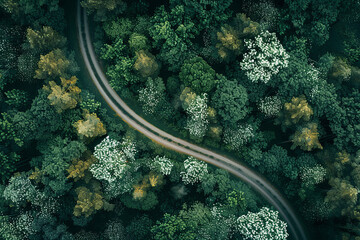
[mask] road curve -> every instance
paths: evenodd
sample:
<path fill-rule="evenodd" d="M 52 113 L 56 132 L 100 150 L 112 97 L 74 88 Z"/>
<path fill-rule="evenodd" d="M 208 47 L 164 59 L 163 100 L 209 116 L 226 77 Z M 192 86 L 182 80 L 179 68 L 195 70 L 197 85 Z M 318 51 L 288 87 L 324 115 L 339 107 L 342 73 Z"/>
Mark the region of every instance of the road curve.
<path fill-rule="evenodd" d="M 258 192 L 271 204 L 278 210 L 283 219 L 287 222 L 290 233 L 293 238 L 299 240 L 306 240 L 307 237 L 303 227 L 290 205 L 282 196 L 279 191 L 264 178 L 242 164 L 204 148 L 200 147 L 171 135 L 150 124 L 134 112 L 117 94 L 111 87 L 104 73 L 100 67 L 95 54 L 90 35 L 87 17 L 86 13 L 78 1 L 77 14 L 77 22 L 78 36 L 81 53 L 88 71 L 96 87 L 109 106 L 129 125 L 149 138 L 163 146 L 181 153 L 200 159 L 225 170 L 231 173 L 243 181 L 247 183 Z"/>

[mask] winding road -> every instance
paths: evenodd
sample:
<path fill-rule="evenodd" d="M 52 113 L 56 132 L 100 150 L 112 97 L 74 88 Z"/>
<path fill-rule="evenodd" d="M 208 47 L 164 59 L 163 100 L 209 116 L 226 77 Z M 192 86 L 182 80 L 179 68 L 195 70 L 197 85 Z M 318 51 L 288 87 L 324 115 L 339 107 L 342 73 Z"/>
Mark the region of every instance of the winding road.
<path fill-rule="evenodd" d="M 300 221 L 297 217 L 290 205 L 282 196 L 279 191 L 264 178 L 252 170 L 241 164 L 235 161 L 204 148 L 200 147 L 171 135 L 159 129 L 143 119 L 132 110 L 117 94 L 111 87 L 105 75 L 100 66 L 95 54 L 90 35 L 87 17 L 86 13 L 78 2 L 77 15 L 77 27 L 79 44 L 81 49 L 81 53 L 87 69 L 96 87 L 109 106 L 129 125 L 149 138 L 163 146 L 178 152 L 189 155 L 225 170 L 239 178 L 248 184 L 259 193 L 271 204 L 277 209 L 282 217 L 287 223 L 292 238 L 299 240 L 306 240 L 307 238 L 304 228 Z"/>

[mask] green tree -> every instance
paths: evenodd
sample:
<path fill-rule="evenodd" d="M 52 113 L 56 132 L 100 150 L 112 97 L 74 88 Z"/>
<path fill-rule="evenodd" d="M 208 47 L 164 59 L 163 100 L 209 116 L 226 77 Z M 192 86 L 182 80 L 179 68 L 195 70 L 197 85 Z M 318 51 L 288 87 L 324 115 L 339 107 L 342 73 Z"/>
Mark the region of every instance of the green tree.
<path fill-rule="evenodd" d="M 34 78 L 41 79 L 45 79 L 49 77 L 53 78 L 58 77 L 65 77 L 65 74 L 68 69 L 70 62 L 66 57 L 62 50 L 58 49 L 56 49 L 52 51 L 45 55 L 41 55 L 40 57 L 40 61 L 38 63 L 38 68 L 35 72 L 35 74 Z"/>
<path fill-rule="evenodd" d="M 179 74 L 180 79 L 184 84 L 192 89 L 197 93 L 203 93 L 203 92 L 207 93 L 211 91 L 215 86 L 216 82 L 215 77 L 215 71 L 200 57 L 195 57 L 185 61 L 183 66 L 181 67 L 181 71 Z"/>
<path fill-rule="evenodd" d="M 126 5 L 122 0 L 85 0 L 81 1 L 81 6 L 85 8 L 90 13 L 96 11 L 96 18 L 103 21 L 106 20 L 109 14 L 108 12 L 110 11 L 114 11 L 115 10 L 120 13 L 125 9 Z"/>
<path fill-rule="evenodd" d="M 1 168 L 0 175 L 0 181 L 3 183 L 5 183 L 17 169 L 17 162 L 21 161 L 20 160 L 20 155 L 16 154 L 17 153 L 12 152 L 9 154 L 5 154 L 4 152 L 0 151 L 0 160 L 1 158 L 0 165 L 0 170 Z"/>
<path fill-rule="evenodd" d="M 141 34 L 136 33 L 132 33 L 129 39 L 129 45 L 131 49 L 135 52 L 139 52 L 141 50 L 148 50 L 149 46 L 147 37 Z"/>
<path fill-rule="evenodd" d="M 186 223 L 181 219 L 174 215 L 171 215 L 165 212 L 162 222 L 158 221 L 156 223 L 151 229 L 151 231 L 154 237 L 154 239 L 159 240 L 171 240 L 180 239 L 176 236 L 180 233 L 183 232 L 186 234 L 185 228 L 186 230 Z M 194 239 L 194 237 L 190 238 L 185 238 L 188 239 Z"/>
<path fill-rule="evenodd" d="M 231 0 L 208 1 L 186 0 L 180 0 L 178 1 L 174 0 L 170 0 L 170 6 L 173 10 L 180 6 L 184 7 L 184 11 L 188 18 L 192 19 L 197 27 L 199 32 L 205 29 L 209 28 L 213 26 L 217 26 L 221 23 L 224 22 L 231 17 L 232 12 L 230 6 L 233 1 Z"/>
<path fill-rule="evenodd" d="M 30 26 L 35 29 L 39 29 L 43 26 L 50 26 L 57 31 L 61 31 L 65 28 L 64 17 L 64 11 L 59 5 L 59 0 L 46 0 L 42 1 L 32 0 L 5 0 L 0 3 L 0 5 L 6 12 L 10 13 L 12 18 L 17 22 L 24 26 Z"/>
<path fill-rule="evenodd" d="M 125 86 L 134 84 L 140 81 L 140 77 L 135 74 L 134 69 L 135 58 L 129 58 L 126 52 L 126 46 L 121 38 L 118 38 L 113 45 L 104 44 L 106 45 L 101 50 L 101 59 L 107 60 L 110 64 L 108 68 L 106 73 L 109 77 L 111 86 L 116 90 L 120 90 Z"/>
<path fill-rule="evenodd" d="M 51 194 L 57 196 L 63 195 L 66 192 L 71 188 L 71 184 L 67 180 L 67 171 L 72 163 L 73 159 L 77 159 L 81 157 L 82 153 L 86 151 L 86 147 L 85 144 L 79 141 L 71 141 L 68 139 L 64 139 L 58 136 L 45 143 L 38 147 L 42 155 L 39 159 L 34 160 L 34 165 L 40 169 L 42 174 L 41 181 L 45 186 L 50 195 Z"/>
<path fill-rule="evenodd" d="M 1 142 L 7 145 L 13 142 L 19 146 L 21 146 L 24 144 L 23 139 L 19 138 L 21 137 L 17 135 L 14 124 L 11 119 L 11 117 L 8 113 L 4 112 L 5 113 L 1 113 L 0 124 L 0 142 Z"/>
<path fill-rule="evenodd" d="M 174 8 L 169 12 L 166 11 L 164 6 L 160 6 L 156 11 L 151 21 L 153 25 L 149 30 L 150 36 L 153 38 L 155 47 L 161 51 L 159 53 L 156 58 L 165 63 L 170 71 L 178 71 L 181 67 L 186 59 L 190 59 L 193 55 L 191 51 L 193 46 L 191 40 L 195 37 L 194 33 L 198 32 L 197 26 L 191 21 L 191 18 L 185 17 L 185 11 L 184 6 L 180 5 Z"/>
<path fill-rule="evenodd" d="M 214 106 L 219 114 L 222 118 L 225 123 L 231 126 L 237 122 L 242 119 L 247 115 L 249 111 L 247 107 L 248 103 L 248 96 L 245 88 L 241 85 L 234 81 L 230 81 L 223 77 L 218 83 L 217 88 L 212 98 Z"/>
<path fill-rule="evenodd" d="M 7 104 L 15 108 L 19 108 L 24 107 L 27 102 L 28 104 L 28 95 L 25 91 L 17 89 L 12 89 L 12 90 L 5 92 L 5 94 L 7 98 L 5 101 Z"/>

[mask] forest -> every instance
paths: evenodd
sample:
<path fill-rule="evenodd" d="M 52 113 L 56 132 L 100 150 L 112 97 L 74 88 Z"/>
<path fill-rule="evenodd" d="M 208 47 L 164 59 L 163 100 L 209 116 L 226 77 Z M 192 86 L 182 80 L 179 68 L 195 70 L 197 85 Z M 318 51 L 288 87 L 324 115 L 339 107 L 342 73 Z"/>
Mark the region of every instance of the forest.
<path fill-rule="evenodd" d="M 357 198 L 360 186 L 360 1 L 354 0 L 79 0 L 21 0 L 0 0 L 0 240 L 39 240 L 221 240 L 232 239 L 275 240 L 296 239 L 282 213 L 256 190 L 220 167 L 170 149 L 147 137 L 116 115 L 93 83 L 80 49 L 76 22 L 77 6 L 85 10 L 96 55 L 112 89 L 143 119 L 171 135 L 229 158 L 250 169 L 273 185 L 294 210 L 308 239 L 360 240 L 360 202 Z"/>

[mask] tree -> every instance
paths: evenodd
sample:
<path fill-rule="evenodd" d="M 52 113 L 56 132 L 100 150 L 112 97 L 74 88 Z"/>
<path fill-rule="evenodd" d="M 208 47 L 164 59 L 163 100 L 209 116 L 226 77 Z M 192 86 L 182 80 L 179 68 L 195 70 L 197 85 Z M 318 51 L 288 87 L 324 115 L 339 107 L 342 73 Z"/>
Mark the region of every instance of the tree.
<path fill-rule="evenodd" d="M 5 152 L 1 151 L 0 152 L 0 181 L 1 183 L 5 183 L 11 176 L 16 170 L 17 168 L 16 164 L 20 161 L 20 155 L 16 154 L 17 153 L 12 152 L 9 154 L 5 154 Z"/>
<path fill-rule="evenodd" d="M 69 179 L 69 178 L 73 178 L 75 182 L 85 177 L 91 165 L 96 162 L 96 158 L 92 155 L 90 155 L 86 160 L 76 159 L 73 160 L 71 165 L 70 166 L 67 170 L 67 172 L 70 174 L 66 177 Z"/>
<path fill-rule="evenodd" d="M 146 82 L 146 87 L 140 90 L 139 91 L 139 100 L 142 105 L 142 107 L 143 111 L 147 114 L 160 114 L 161 108 L 163 104 L 164 106 L 165 98 L 164 94 L 165 90 L 165 86 L 161 78 L 157 78 L 153 79 L 152 78 L 148 78 Z"/>
<path fill-rule="evenodd" d="M 191 102 L 194 101 L 197 96 L 196 93 L 192 92 L 192 91 L 189 87 L 185 87 L 183 91 L 181 92 L 180 97 L 179 96 L 181 103 L 182 101 L 182 106 L 185 110 L 189 107 Z"/>
<path fill-rule="evenodd" d="M 282 104 L 281 101 L 278 96 L 269 96 L 262 99 L 260 100 L 258 104 L 258 108 L 261 112 L 265 114 L 266 117 L 273 117 L 277 116 L 282 108 Z"/>
<path fill-rule="evenodd" d="M 339 212 L 341 212 L 341 215 L 346 215 L 352 212 L 353 207 L 354 208 L 357 201 L 358 190 L 353 186 L 346 180 L 344 180 L 337 178 L 333 178 L 329 180 L 329 184 L 333 187 L 327 192 L 327 194 L 324 201 L 330 203 L 330 207 L 332 211 Z"/>
<path fill-rule="evenodd" d="M 122 0 L 84 0 L 82 1 L 81 2 L 81 6 L 87 9 L 88 13 L 92 13 L 92 12 L 96 11 L 96 18 L 102 21 L 106 20 L 109 14 L 108 12 L 111 11 L 115 11 L 120 13 L 125 9 L 126 5 Z"/>
<path fill-rule="evenodd" d="M 114 90 L 121 90 L 125 86 L 134 84 L 140 81 L 140 77 L 133 72 L 134 68 L 135 58 L 132 59 L 128 57 L 126 44 L 125 46 L 123 39 L 117 38 L 113 45 L 105 44 L 101 51 L 101 59 L 108 60 L 110 64 L 107 70 L 106 74 L 110 79 L 110 83 Z"/>
<path fill-rule="evenodd" d="M 103 208 L 104 202 L 103 204 L 102 196 L 99 191 L 91 192 L 88 188 L 84 187 L 79 187 L 74 190 L 77 194 L 77 202 L 74 208 L 74 213 L 73 211 L 74 216 L 78 217 L 82 215 L 86 216 L 84 217 L 88 217 L 93 214 L 94 214 L 94 212 Z"/>
<path fill-rule="evenodd" d="M 164 175 L 170 175 L 172 169 L 174 165 L 172 161 L 173 160 L 171 160 L 164 156 L 163 157 L 159 156 L 157 156 L 149 163 L 150 169 L 151 169 L 155 171 Z"/>
<path fill-rule="evenodd" d="M 45 79 L 49 77 L 52 78 L 59 77 L 65 77 L 65 74 L 69 66 L 70 66 L 70 62 L 66 57 L 62 50 L 58 49 L 56 49 L 52 51 L 45 55 L 41 55 L 40 57 L 40 61 L 38 63 L 38 68 L 35 72 L 35 74 L 34 78 L 41 79 Z"/>
<path fill-rule="evenodd" d="M 128 139 L 124 139 L 122 142 L 112 139 L 108 136 L 104 139 L 95 148 L 94 155 L 98 160 L 98 162 L 91 165 L 90 170 L 95 178 L 99 180 L 104 180 L 110 183 L 115 181 L 116 179 L 120 179 L 124 176 L 126 172 L 130 167 L 130 163 L 135 160 L 136 149 L 134 143 Z"/>
<path fill-rule="evenodd" d="M 310 123 L 305 127 L 300 130 L 296 131 L 292 138 L 293 146 L 292 144 L 291 149 L 296 149 L 294 148 L 299 147 L 303 150 L 306 151 L 310 151 L 315 148 L 323 149 L 323 148 L 318 139 L 319 134 L 317 130 L 317 124 L 315 123 Z"/>
<path fill-rule="evenodd" d="M 201 93 L 203 92 L 207 93 L 211 91 L 215 86 L 216 82 L 215 77 L 215 71 L 200 57 L 193 57 L 193 58 L 186 60 L 181 68 L 181 73 L 180 71 L 179 76 L 180 80 L 185 83 L 184 84 L 192 89 L 197 93 Z"/>
<path fill-rule="evenodd" d="M 217 88 L 213 96 L 213 103 L 218 113 L 222 118 L 226 124 L 230 125 L 234 125 L 240 120 L 244 118 L 249 111 L 247 107 L 248 103 L 248 96 L 245 88 L 241 85 L 234 81 L 230 81 L 223 77 L 222 80 L 218 83 Z"/>
<path fill-rule="evenodd" d="M 151 237 L 151 228 L 153 224 L 153 221 L 147 215 L 143 215 L 139 217 L 138 217 L 131 221 L 129 225 L 126 228 L 126 232 L 135 240 L 142 240 L 148 238 L 150 235 Z"/>
<path fill-rule="evenodd" d="M 254 239 L 263 240 L 267 239 L 282 240 L 287 239 L 289 235 L 286 228 L 287 224 L 278 218 L 278 212 L 271 210 L 266 207 L 262 207 L 258 213 L 254 213 L 250 212 L 249 213 L 238 218 L 236 222 L 237 226 L 237 230 L 242 234 L 245 239 Z"/>
<path fill-rule="evenodd" d="M 217 32 L 217 38 L 220 42 L 216 45 L 217 50 L 218 48 L 218 54 L 222 59 L 226 59 L 232 53 L 236 54 L 234 55 L 239 55 L 243 49 L 244 45 L 242 40 L 239 37 L 239 33 L 233 28 L 229 25 L 226 24 L 220 28 L 220 32 Z"/>
<path fill-rule="evenodd" d="M 24 107 L 27 102 L 28 104 L 28 95 L 25 91 L 17 89 L 12 89 L 12 90 L 5 92 L 5 94 L 7 98 L 5 101 L 7 104 L 15 108 L 19 108 Z"/>
<path fill-rule="evenodd" d="M 4 190 L 3 195 L 5 199 L 11 201 L 15 206 L 19 206 L 27 203 L 28 202 L 32 202 L 38 194 L 39 192 L 37 188 L 33 185 L 28 177 L 23 174 L 21 175 L 11 177 L 8 184 Z"/>
<path fill-rule="evenodd" d="M 91 114 L 85 111 L 84 120 L 80 120 L 74 123 L 73 126 L 75 127 L 80 138 L 93 138 L 105 135 L 106 134 L 106 130 L 103 125 L 103 124 L 99 118 L 98 118 L 96 113 L 91 113 Z"/>
<path fill-rule="evenodd" d="M 104 235 L 110 240 L 123 240 L 127 239 L 125 233 L 125 229 L 123 225 L 120 221 L 110 221 L 107 223 L 107 227 L 105 230 Z"/>
<path fill-rule="evenodd" d="M 251 125 L 243 125 L 239 124 L 235 129 L 230 128 L 226 128 L 224 132 L 224 143 L 229 145 L 233 150 L 236 150 L 240 148 L 240 146 L 245 145 L 250 139 L 254 137 L 254 131 Z"/>
<path fill-rule="evenodd" d="M 42 155 L 35 166 L 41 169 L 41 181 L 45 186 L 45 188 L 51 195 L 60 196 L 67 192 L 71 188 L 71 184 L 67 180 L 67 170 L 70 166 L 73 159 L 78 159 L 86 151 L 86 147 L 84 143 L 79 141 L 72 141 L 66 138 L 62 138 L 58 136 L 54 138 L 39 146 L 38 145 L 38 149 L 42 154 Z"/>
<path fill-rule="evenodd" d="M 35 29 L 39 29 L 43 26 L 50 26 L 58 31 L 62 31 L 65 27 L 64 18 L 64 11 L 59 5 L 59 0 L 46 0 L 42 1 L 30 0 L 25 1 L 21 0 L 5 0 L 0 3 L 0 5 L 6 12 L 10 13 L 12 18 L 17 22 L 24 26 L 30 26 Z"/>
<path fill-rule="evenodd" d="M 87 110 L 90 112 L 95 112 L 101 107 L 101 103 L 96 100 L 94 95 L 87 90 L 83 91 L 81 91 L 80 95 L 81 97 L 80 106 L 83 110 Z"/>
<path fill-rule="evenodd" d="M 160 6 L 156 11 L 154 15 L 151 19 L 152 25 L 149 30 L 150 36 L 153 38 L 155 47 L 160 50 L 159 54 L 157 56 L 158 59 L 167 65 L 169 70 L 176 72 L 180 69 L 186 59 L 193 57 L 192 49 L 194 44 L 190 41 L 195 37 L 195 33 L 199 33 L 196 25 L 192 22 L 191 18 L 185 17 L 185 6 L 179 5 L 169 11 L 167 12 L 164 6 Z"/>
<path fill-rule="evenodd" d="M 293 97 L 290 103 L 285 103 L 284 106 L 284 114 L 280 116 L 280 120 L 276 121 L 279 122 L 284 123 L 285 126 L 290 126 L 288 125 L 296 124 L 302 121 L 305 122 L 309 121 L 314 112 L 313 111 L 311 107 L 308 103 L 304 95 L 303 95 L 299 97 Z"/>
<path fill-rule="evenodd" d="M 149 52 L 147 52 L 143 50 L 140 50 L 135 53 L 136 55 L 136 60 L 134 64 L 134 69 L 139 72 L 140 75 L 145 78 L 149 77 L 155 74 L 158 70 L 159 66 L 156 61 L 154 56 Z"/>
<path fill-rule="evenodd" d="M 186 224 L 183 219 L 176 217 L 178 216 L 167 214 L 169 213 L 165 213 L 162 222 L 158 221 L 156 223 L 151 229 L 151 231 L 154 237 L 154 239 L 159 240 L 173 240 L 178 239 L 177 236 L 179 232 L 183 232 L 186 228 Z M 194 238 L 189 238 L 192 239 Z"/>
<path fill-rule="evenodd" d="M 34 81 L 34 77 L 36 69 L 37 69 L 38 57 L 36 53 L 32 50 L 27 50 L 29 51 L 26 51 L 18 57 L 17 62 L 17 68 L 20 79 L 25 82 L 30 82 Z"/>
<path fill-rule="evenodd" d="M 218 26 L 220 23 L 225 22 L 231 17 L 232 12 L 230 7 L 233 0 L 208 1 L 186 0 L 170 0 L 170 6 L 173 10 L 180 6 L 183 6 L 185 12 L 187 17 L 192 20 L 198 29 L 199 32 L 205 29 L 207 29 L 213 26 Z"/>
<path fill-rule="evenodd" d="M 193 184 L 199 182 L 201 182 L 205 176 L 206 175 L 208 174 L 207 165 L 205 162 L 198 160 L 193 157 L 188 157 L 184 162 L 184 164 L 185 172 L 181 172 L 180 174 L 182 178 L 182 181 L 186 184 Z"/>
<path fill-rule="evenodd" d="M 300 177 L 305 187 L 312 187 L 316 184 L 318 184 L 324 181 L 325 180 L 326 170 L 325 168 L 318 164 L 319 165 L 317 165 L 313 167 L 307 167 L 303 168 L 301 173 Z"/>
<path fill-rule="evenodd" d="M 189 129 L 190 136 L 200 139 L 204 136 L 205 136 L 208 124 L 207 97 L 206 93 L 196 97 L 190 104 L 186 109 L 188 116 L 185 129 Z"/>
<path fill-rule="evenodd" d="M 348 64 L 345 59 L 340 58 L 336 58 L 333 62 L 332 66 L 329 71 L 329 76 L 334 79 L 340 82 L 349 80 L 351 75 L 351 68 Z"/>
<path fill-rule="evenodd" d="M 14 124 L 11 120 L 11 116 L 6 112 L 2 112 L 4 113 L 1 113 L 0 124 L 0 142 L 1 142 L 7 145 L 13 142 L 19 146 L 21 147 L 24 144 L 23 139 L 21 139 L 18 135 L 15 130 L 16 129 Z"/>
<path fill-rule="evenodd" d="M 43 26 L 41 30 L 37 31 L 30 28 L 27 29 L 27 33 L 26 36 L 31 48 L 34 49 L 39 52 L 50 51 L 56 48 L 60 48 L 61 49 L 66 43 L 66 38 L 60 35 L 58 32 L 54 31 L 51 27 L 47 26 Z"/>
<path fill-rule="evenodd" d="M 81 91 L 81 89 L 75 85 L 78 79 L 74 76 L 73 76 L 68 80 L 64 78 L 60 77 L 61 81 L 61 86 L 57 85 L 54 81 L 50 81 L 48 86 L 42 86 L 45 91 L 50 93 L 48 96 L 49 102 L 50 100 L 50 105 L 53 105 L 58 113 L 60 113 L 67 109 L 71 109 L 75 108 L 77 104 L 80 100 L 80 96 L 79 95 Z"/>
<path fill-rule="evenodd" d="M 244 58 L 240 64 L 242 70 L 246 71 L 246 74 L 252 82 L 256 82 L 260 81 L 266 83 L 270 80 L 272 76 L 278 73 L 280 69 L 288 67 L 288 63 L 289 55 L 285 51 L 283 47 L 276 37 L 275 33 L 270 33 L 267 31 L 261 33 L 253 40 L 249 40 L 245 41 L 245 45 L 249 51 L 244 54 Z"/>
<path fill-rule="evenodd" d="M 149 46 L 147 37 L 141 34 L 137 33 L 132 33 L 129 39 L 129 45 L 132 50 L 136 53 L 137 52 L 141 52 L 141 50 L 148 50 Z M 151 55 L 147 57 L 154 57 Z"/>
<path fill-rule="evenodd" d="M 198 239 L 199 235 L 199 231 L 204 225 L 208 224 L 210 219 L 212 218 L 211 213 L 209 208 L 200 203 L 196 203 L 189 207 L 184 205 L 182 210 L 180 211 L 178 215 L 172 215 L 165 213 L 162 221 L 157 221 L 155 225 L 150 229 L 154 236 L 154 239 L 159 240 L 172 239 L 170 240 L 181 239 L 187 239 L 191 240 L 194 239 Z"/>

